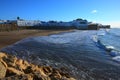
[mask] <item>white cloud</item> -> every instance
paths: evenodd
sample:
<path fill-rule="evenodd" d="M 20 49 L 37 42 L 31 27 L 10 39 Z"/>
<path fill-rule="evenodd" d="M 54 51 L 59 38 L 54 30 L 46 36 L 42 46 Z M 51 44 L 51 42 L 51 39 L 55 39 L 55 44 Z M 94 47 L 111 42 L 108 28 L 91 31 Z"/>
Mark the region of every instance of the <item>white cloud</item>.
<path fill-rule="evenodd" d="M 94 14 L 98 12 L 97 10 L 92 10 L 91 13 Z"/>

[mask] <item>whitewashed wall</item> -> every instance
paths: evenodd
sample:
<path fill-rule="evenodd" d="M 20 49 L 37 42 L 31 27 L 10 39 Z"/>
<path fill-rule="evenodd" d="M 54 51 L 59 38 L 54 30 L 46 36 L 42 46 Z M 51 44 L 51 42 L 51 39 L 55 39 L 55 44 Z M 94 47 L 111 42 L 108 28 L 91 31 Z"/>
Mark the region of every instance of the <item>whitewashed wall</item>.
<path fill-rule="evenodd" d="M 85 20 L 77 21 L 75 20 L 71 22 L 73 26 L 74 26 L 79 29 L 87 29 L 88 27 L 88 22 L 84 21 Z M 81 24 L 81 22 L 84 22 L 86 24 Z"/>
<path fill-rule="evenodd" d="M 31 20 L 25 20 L 27 21 L 23 20 L 25 21 L 21 20 L 18 20 L 17 22 L 18 26 L 36 26 L 34 25 L 40 26 L 44 26 L 42 27 L 47 26 L 51 27 L 50 26 L 52 27 L 53 26 L 60 27 L 60 26 L 67 27 L 71 27 L 72 26 L 79 29 L 87 29 L 88 27 L 89 22 L 88 24 L 88 22 L 84 20 L 79 21 L 73 20 L 75 21 L 65 22 L 52 22 L 54 23 L 48 22 L 44 22 Z M 85 24 L 81 24 L 81 22 L 85 22 Z"/>
<path fill-rule="evenodd" d="M 23 21 L 19 20 L 17 22 L 18 27 L 19 26 L 31 26 L 40 25 L 41 23 L 41 21 L 28 20 Z"/>

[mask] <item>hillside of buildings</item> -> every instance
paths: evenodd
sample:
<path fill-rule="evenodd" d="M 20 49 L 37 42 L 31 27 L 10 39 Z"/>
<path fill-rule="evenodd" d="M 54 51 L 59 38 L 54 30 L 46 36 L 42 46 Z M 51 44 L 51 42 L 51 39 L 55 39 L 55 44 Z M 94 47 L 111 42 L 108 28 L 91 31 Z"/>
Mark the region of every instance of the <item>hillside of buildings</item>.
<path fill-rule="evenodd" d="M 0 20 L 0 31 L 9 31 L 13 30 L 26 29 L 46 29 L 44 30 L 49 29 L 73 29 L 88 30 L 97 30 L 101 28 L 110 28 L 110 25 L 103 25 L 99 23 L 96 23 L 90 22 L 85 19 L 78 18 L 78 19 L 66 22 L 62 21 L 52 21 L 54 20 L 48 21 L 33 20 L 28 20 L 20 19 L 19 17 L 15 20 Z"/>

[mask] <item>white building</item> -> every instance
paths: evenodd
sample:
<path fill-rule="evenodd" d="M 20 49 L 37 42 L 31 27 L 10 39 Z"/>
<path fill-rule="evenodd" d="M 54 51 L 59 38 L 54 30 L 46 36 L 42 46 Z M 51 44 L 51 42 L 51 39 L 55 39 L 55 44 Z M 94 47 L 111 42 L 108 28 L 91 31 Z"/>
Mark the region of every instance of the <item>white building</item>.
<path fill-rule="evenodd" d="M 39 26 L 41 23 L 41 21 L 35 20 L 17 20 L 17 25 L 20 26 Z"/>
<path fill-rule="evenodd" d="M 74 20 L 71 22 L 74 27 L 78 29 L 87 29 L 88 27 L 88 21 L 86 20 Z"/>
<path fill-rule="evenodd" d="M 72 20 L 74 21 L 66 22 L 58 22 L 54 21 L 44 22 L 41 23 L 41 26 L 50 26 L 53 27 L 51 26 L 62 27 L 74 27 L 78 29 L 87 29 L 88 28 L 88 24 L 90 24 L 86 21 L 88 20 Z"/>
<path fill-rule="evenodd" d="M 6 20 L 0 20 L 0 24 L 5 23 L 8 21 Z"/>
<path fill-rule="evenodd" d="M 68 22 L 64 22 L 50 21 L 47 22 L 35 20 L 17 20 L 17 25 L 20 26 L 38 26 L 47 28 L 47 27 L 51 28 L 49 27 L 53 28 L 51 27 L 61 28 L 65 28 L 63 27 L 68 28 L 73 27 L 79 29 L 87 29 L 88 27 L 89 22 L 87 20 L 78 19 Z"/>

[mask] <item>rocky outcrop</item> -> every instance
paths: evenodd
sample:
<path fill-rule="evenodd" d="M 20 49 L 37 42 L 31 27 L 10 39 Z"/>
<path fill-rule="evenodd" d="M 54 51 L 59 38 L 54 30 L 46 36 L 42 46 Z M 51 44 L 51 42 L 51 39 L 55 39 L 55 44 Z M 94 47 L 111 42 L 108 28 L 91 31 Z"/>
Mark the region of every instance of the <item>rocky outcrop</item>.
<path fill-rule="evenodd" d="M 0 53 L 0 79 L 3 80 L 76 80 L 70 76 L 69 74 L 70 73 L 64 72 L 60 69 L 53 68 L 50 66 L 43 66 L 35 65 L 31 63 L 28 63 L 27 61 L 20 59 L 17 58 L 17 57 L 10 55 L 9 55 L 5 53 Z"/>
<path fill-rule="evenodd" d="M 6 69 L 4 65 L 0 62 L 0 78 L 3 78 L 6 74 Z"/>

